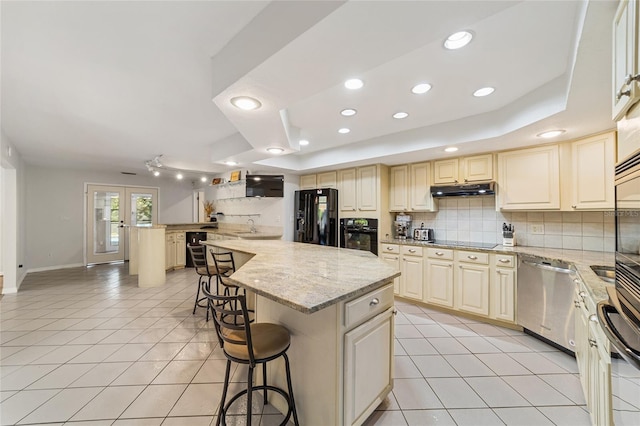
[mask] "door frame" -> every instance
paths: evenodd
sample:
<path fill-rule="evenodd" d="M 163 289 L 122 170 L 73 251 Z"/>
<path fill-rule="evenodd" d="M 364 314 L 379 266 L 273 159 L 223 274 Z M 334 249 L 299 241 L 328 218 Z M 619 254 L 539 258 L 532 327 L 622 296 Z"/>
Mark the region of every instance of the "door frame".
<path fill-rule="evenodd" d="M 119 184 L 113 184 L 89 182 L 84 182 L 83 199 L 83 261 L 84 265 L 88 265 L 88 219 L 88 189 L 90 185 L 94 186 L 115 187 L 120 187 L 125 194 L 125 199 L 127 198 L 128 189 L 141 189 L 156 190 L 156 208 L 153 209 L 152 218 L 152 224 L 154 225 L 158 224 L 159 218 L 160 192 L 160 187 L 154 186 L 133 185 Z M 129 234 L 129 218 L 127 214 L 125 214 L 123 219 L 125 224 L 123 235 L 123 240 L 128 242 Z M 123 250 L 123 256 L 125 261 L 128 260 L 128 247 Z M 125 201 L 125 206 L 129 206 L 129 200 Z M 123 260 L 117 260 L 120 262 Z"/>

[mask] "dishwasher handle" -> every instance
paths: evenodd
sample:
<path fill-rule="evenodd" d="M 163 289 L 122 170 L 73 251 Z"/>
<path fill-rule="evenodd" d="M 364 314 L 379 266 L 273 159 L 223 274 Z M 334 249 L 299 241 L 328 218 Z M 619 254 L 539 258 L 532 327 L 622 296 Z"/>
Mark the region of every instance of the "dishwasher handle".
<path fill-rule="evenodd" d="M 566 273 L 568 274 L 572 272 L 570 269 L 563 268 L 559 267 L 556 267 L 542 263 L 532 262 L 523 260 L 522 263 L 538 268 L 545 270 L 562 273 Z"/>

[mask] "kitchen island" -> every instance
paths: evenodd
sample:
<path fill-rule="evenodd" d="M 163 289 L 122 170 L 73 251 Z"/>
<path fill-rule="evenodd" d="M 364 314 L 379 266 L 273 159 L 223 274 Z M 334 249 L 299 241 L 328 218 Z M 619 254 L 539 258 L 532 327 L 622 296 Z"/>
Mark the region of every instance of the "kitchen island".
<path fill-rule="evenodd" d="M 293 338 L 288 352 L 291 362 L 293 385 L 300 423 L 306 425 L 346 425 L 361 424 L 385 398 L 392 389 L 393 337 L 393 280 L 400 273 L 369 252 L 282 241 L 266 241 L 220 240 L 206 243 L 219 249 L 233 251 L 237 270 L 229 280 L 255 295 L 256 321 L 261 322 L 273 322 L 287 326 Z M 286 388 L 283 365 L 273 361 L 270 366 L 269 379 Z M 276 399 L 272 402 L 277 406 L 280 400 Z"/>

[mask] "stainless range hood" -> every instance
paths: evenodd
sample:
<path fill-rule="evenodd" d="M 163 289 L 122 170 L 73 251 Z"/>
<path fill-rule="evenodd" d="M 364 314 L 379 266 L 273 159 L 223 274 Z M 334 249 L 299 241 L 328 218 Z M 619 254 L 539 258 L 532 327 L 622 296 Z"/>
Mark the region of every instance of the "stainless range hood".
<path fill-rule="evenodd" d="M 443 197 L 470 196 L 495 195 L 495 182 L 485 182 L 483 183 L 464 184 L 443 186 L 431 186 L 430 190 L 431 194 L 434 198 Z"/>

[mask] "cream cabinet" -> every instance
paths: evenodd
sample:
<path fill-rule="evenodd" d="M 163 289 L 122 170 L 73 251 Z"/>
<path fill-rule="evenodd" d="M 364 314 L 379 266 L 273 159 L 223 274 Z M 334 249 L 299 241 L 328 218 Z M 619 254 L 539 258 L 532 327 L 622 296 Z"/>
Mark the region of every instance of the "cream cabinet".
<path fill-rule="evenodd" d="M 357 211 L 356 188 L 356 168 L 350 169 L 338 170 L 338 184 L 340 211 L 353 212 Z"/>
<path fill-rule="evenodd" d="M 444 160 L 434 161 L 434 184 L 454 184 L 466 182 L 484 181 L 493 179 L 493 154 L 483 154 L 481 155 Z"/>
<path fill-rule="evenodd" d="M 532 148 L 498 153 L 498 206 L 504 210 L 522 210 L 550 209 L 560 210 L 560 204 L 559 149 L 557 144 Z"/>
<path fill-rule="evenodd" d="M 384 261 L 391 265 L 396 271 L 401 271 L 400 264 L 400 246 L 393 244 L 382 244 L 380 258 Z M 400 294 L 400 277 L 394 278 L 394 294 Z"/>
<path fill-rule="evenodd" d="M 614 183 L 615 161 L 615 131 L 601 135 L 595 136 L 580 140 L 571 143 L 571 168 L 572 172 L 570 190 L 570 210 L 579 210 L 592 209 L 602 210 L 614 208 Z"/>
<path fill-rule="evenodd" d="M 425 294 L 424 301 L 430 303 L 451 308 L 453 308 L 454 304 L 453 296 L 454 290 L 454 273 L 453 250 L 436 248 L 427 248 L 427 258 L 425 263 L 424 278 Z"/>
<path fill-rule="evenodd" d="M 175 236 L 175 267 L 184 267 L 186 264 L 186 240 L 185 233 L 177 233 Z"/>
<path fill-rule="evenodd" d="M 387 191 L 383 194 L 379 193 L 382 187 L 381 182 L 384 181 L 384 185 L 388 184 L 386 176 L 382 179 L 382 170 L 387 173 L 386 166 L 374 165 L 369 166 L 340 170 L 337 172 L 340 209 L 344 217 L 350 217 L 354 212 L 358 212 L 358 216 L 370 217 L 377 214 L 380 210 L 381 201 L 387 202 Z"/>
<path fill-rule="evenodd" d="M 390 176 L 389 199 L 389 211 L 404 211 L 408 210 L 409 202 L 409 166 L 405 165 L 400 166 L 394 166 L 389 169 Z"/>
<path fill-rule="evenodd" d="M 490 282 L 490 316 L 491 318 L 508 322 L 515 322 L 516 281 L 516 255 L 492 254 L 491 258 L 492 276 Z"/>
<path fill-rule="evenodd" d="M 378 183 L 377 168 L 375 164 L 370 166 L 362 167 L 357 168 L 357 206 L 359 211 L 376 211 L 378 208 Z"/>
<path fill-rule="evenodd" d="M 437 209 L 430 192 L 431 180 L 431 163 L 427 162 L 422 163 L 414 163 L 409 166 L 409 191 L 410 209 L 413 211 L 433 211 Z"/>
<path fill-rule="evenodd" d="M 310 175 L 304 175 L 300 177 L 300 190 L 314 189 L 318 188 L 317 183 L 317 176 L 314 174 Z"/>
<path fill-rule="evenodd" d="M 185 267 L 186 263 L 186 240 L 184 232 L 172 232 L 165 235 L 165 270 Z"/>
<path fill-rule="evenodd" d="M 336 171 L 331 171 L 329 172 L 319 173 L 316 175 L 317 187 L 320 188 L 330 188 L 337 189 L 337 175 Z"/>
<path fill-rule="evenodd" d="M 454 305 L 458 310 L 484 316 L 489 316 L 489 277 L 488 254 L 484 253 L 461 251 L 457 251 L 457 271 L 454 298 Z"/>
<path fill-rule="evenodd" d="M 611 363 L 609 343 L 599 326 L 594 303 L 584 285 L 580 280 L 576 279 L 576 293 L 574 302 L 575 308 L 575 337 L 576 341 L 575 354 L 580 374 L 580 378 L 592 424 L 606 426 L 613 425 L 612 415 L 611 386 Z"/>
<path fill-rule="evenodd" d="M 638 50 L 639 15 L 638 2 L 634 0 L 621 0 L 614 17 L 613 28 L 613 71 L 612 118 L 616 121 L 624 117 L 629 109 L 640 99 L 640 54 Z"/>
<path fill-rule="evenodd" d="M 403 245 L 401 248 L 401 259 L 400 296 L 415 299 L 422 300 L 423 296 L 423 251 L 422 247 Z"/>

